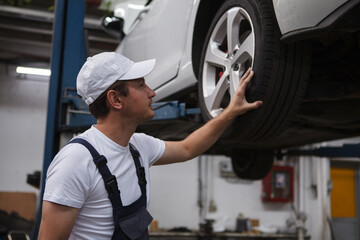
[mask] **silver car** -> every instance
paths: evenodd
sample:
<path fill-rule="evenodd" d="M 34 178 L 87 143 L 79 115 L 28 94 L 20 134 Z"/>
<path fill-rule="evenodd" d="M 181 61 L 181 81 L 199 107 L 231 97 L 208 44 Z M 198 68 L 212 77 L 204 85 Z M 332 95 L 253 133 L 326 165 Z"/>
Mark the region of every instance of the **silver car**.
<path fill-rule="evenodd" d="M 263 100 L 264 104 L 261 108 L 250 112 L 238 118 L 214 147 L 209 151 L 232 156 L 234 169 L 239 177 L 257 179 L 264 177 L 272 166 L 274 155 L 274 150 L 327 140 L 360 135 L 360 5 L 359 0 L 184 0 L 123 0 L 111 5 L 114 15 L 103 18 L 103 29 L 119 39 L 120 43 L 117 51 L 136 61 L 153 58 L 157 60 L 156 68 L 147 78 L 148 83 L 157 93 L 155 100 L 159 101 L 175 99 L 184 102 L 189 106 L 200 107 L 203 121 L 207 121 L 217 116 L 228 104 L 238 86 L 241 75 L 250 67 L 254 70 L 255 75 L 245 95 L 249 101 Z M 201 123 L 188 120 L 171 124 L 147 123 L 141 130 L 162 138 L 173 139 L 182 138 Z"/>

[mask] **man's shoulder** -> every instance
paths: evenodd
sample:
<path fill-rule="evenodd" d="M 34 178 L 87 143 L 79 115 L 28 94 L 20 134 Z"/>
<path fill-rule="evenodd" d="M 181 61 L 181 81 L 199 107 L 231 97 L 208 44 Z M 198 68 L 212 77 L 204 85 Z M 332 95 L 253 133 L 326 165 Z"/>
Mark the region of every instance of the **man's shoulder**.
<path fill-rule="evenodd" d="M 136 148 L 146 149 L 146 152 L 151 152 L 153 153 L 159 150 L 159 151 L 163 151 L 164 145 L 164 141 L 162 140 L 143 133 L 135 133 L 132 137 L 130 141 L 131 144 L 135 145 Z"/>
<path fill-rule="evenodd" d="M 87 148 L 81 144 L 77 143 L 68 143 L 61 149 L 55 157 L 54 160 L 59 159 L 65 159 L 63 158 L 70 159 L 81 159 L 92 158 L 91 155 L 91 154 Z"/>
<path fill-rule="evenodd" d="M 132 137 L 133 138 L 137 139 L 138 138 L 143 138 L 150 137 L 150 136 L 144 133 L 139 133 L 137 132 L 133 134 Z"/>
<path fill-rule="evenodd" d="M 159 139 L 152 136 L 148 135 L 144 133 L 134 133 L 131 138 L 130 141 L 130 143 L 134 143 L 132 142 L 139 143 L 150 142 L 154 142 L 163 141 Z"/>

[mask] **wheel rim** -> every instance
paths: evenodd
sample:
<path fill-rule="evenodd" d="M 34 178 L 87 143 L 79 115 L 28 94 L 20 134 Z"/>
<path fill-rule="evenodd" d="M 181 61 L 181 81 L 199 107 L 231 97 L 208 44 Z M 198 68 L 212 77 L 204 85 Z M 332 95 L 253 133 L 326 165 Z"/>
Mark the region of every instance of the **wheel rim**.
<path fill-rule="evenodd" d="M 216 117 L 226 107 L 233 96 L 240 82 L 240 78 L 247 69 L 253 66 L 253 62 L 255 49 L 255 36 L 252 22 L 247 12 L 242 8 L 238 7 L 234 7 L 225 12 L 218 21 L 213 30 L 208 43 L 206 50 L 204 61 L 202 77 L 202 94 L 206 108 L 211 117 Z"/>

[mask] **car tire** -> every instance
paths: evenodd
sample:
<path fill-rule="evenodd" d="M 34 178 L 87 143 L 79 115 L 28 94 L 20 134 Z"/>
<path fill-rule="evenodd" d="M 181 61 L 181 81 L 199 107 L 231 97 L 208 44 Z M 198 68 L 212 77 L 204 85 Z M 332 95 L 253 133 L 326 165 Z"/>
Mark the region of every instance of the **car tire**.
<path fill-rule="evenodd" d="M 232 164 L 233 170 L 236 176 L 243 179 L 256 180 L 262 179 L 267 176 L 273 165 L 274 159 L 274 152 L 270 150 L 263 150 L 259 151 L 255 150 L 242 150 L 238 149 L 233 153 L 232 158 Z"/>
<path fill-rule="evenodd" d="M 280 35 L 271 1 L 259 0 L 227 0 L 220 8 L 215 16 L 207 34 L 201 56 L 200 62 L 198 88 L 199 96 L 199 103 L 204 121 L 208 121 L 218 115 L 228 104 L 237 87 L 242 74 L 251 66 L 255 74 L 246 91 L 246 99 L 250 102 L 262 100 L 264 104 L 261 108 L 251 111 L 237 118 L 226 132 L 224 137 L 236 139 L 238 146 L 259 146 L 259 144 L 270 140 L 281 133 L 287 124 L 293 117 L 300 104 L 305 92 L 310 69 L 309 61 L 310 57 L 307 45 L 302 42 L 291 44 L 280 43 Z"/>

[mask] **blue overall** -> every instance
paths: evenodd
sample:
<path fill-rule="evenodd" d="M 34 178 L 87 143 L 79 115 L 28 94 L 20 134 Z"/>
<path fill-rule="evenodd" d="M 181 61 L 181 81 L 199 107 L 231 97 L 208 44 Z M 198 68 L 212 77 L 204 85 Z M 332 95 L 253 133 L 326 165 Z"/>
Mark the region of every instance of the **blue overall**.
<path fill-rule="evenodd" d="M 140 156 L 139 152 L 130 143 L 129 145 L 136 169 L 138 181 L 141 191 L 141 196 L 133 203 L 127 206 L 123 206 L 120 196 L 120 192 L 118 188 L 116 177 L 112 174 L 107 166 L 107 160 L 104 156 L 99 154 L 91 144 L 85 140 L 80 138 L 76 138 L 69 142 L 72 143 L 79 143 L 86 147 L 89 150 L 98 169 L 103 178 L 106 189 L 113 208 L 113 217 L 115 226 L 112 240 L 134 239 L 141 240 L 149 239 L 148 231 L 148 227 L 152 220 L 151 216 L 146 209 L 147 202 L 146 191 L 146 180 L 144 167 L 141 166 L 139 158 Z"/>

